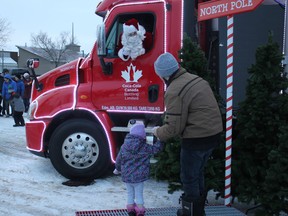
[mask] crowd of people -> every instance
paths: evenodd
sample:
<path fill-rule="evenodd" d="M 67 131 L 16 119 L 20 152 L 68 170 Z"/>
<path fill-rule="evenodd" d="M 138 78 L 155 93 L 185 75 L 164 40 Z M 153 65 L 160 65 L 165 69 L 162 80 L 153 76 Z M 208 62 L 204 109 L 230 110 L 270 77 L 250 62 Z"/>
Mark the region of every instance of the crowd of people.
<path fill-rule="evenodd" d="M 14 121 L 14 127 L 21 126 L 25 126 L 25 122 L 23 117 L 23 113 L 28 111 L 30 101 L 32 82 L 32 80 L 29 73 L 19 74 L 12 76 L 8 69 L 4 68 L 0 76 L 0 116 L 5 117 L 13 117 Z"/>

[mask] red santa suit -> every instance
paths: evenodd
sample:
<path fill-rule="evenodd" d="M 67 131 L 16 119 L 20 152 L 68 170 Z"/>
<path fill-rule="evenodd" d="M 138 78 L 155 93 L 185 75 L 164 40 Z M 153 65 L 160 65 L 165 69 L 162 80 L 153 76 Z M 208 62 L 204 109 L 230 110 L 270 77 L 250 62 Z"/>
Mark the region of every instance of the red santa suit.
<path fill-rule="evenodd" d="M 123 24 L 123 33 L 121 37 L 121 41 L 122 47 L 118 52 L 118 56 L 124 61 L 128 61 L 130 58 L 134 60 L 139 56 L 144 54 L 145 52 L 145 47 L 143 46 L 143 42 L 144 40 L 144 45 L 150 46 L 149 45 L 152 41 L 151 36 L 147 37 L 146 31 L 143 26 L 140 25 L 137 20 L 133 18 L 133 19 L 128 20 L 127 22 Z M 146 37 L 149 41 L 147 43 Z"/>

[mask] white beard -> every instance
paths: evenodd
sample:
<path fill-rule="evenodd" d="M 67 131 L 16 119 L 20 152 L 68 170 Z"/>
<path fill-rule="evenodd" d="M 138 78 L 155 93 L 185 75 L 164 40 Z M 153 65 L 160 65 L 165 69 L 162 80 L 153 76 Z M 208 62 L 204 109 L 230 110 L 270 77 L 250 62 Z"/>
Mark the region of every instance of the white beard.
<path fill-rule="evenodd" d="M 145 31 L 144 29 L 144 35 L 143 32 L 138 32 L 137 35 L 128 37 L 128 35 L 124 34 L 122 36 L 121 43 L 122 41 L 123 48 L 120 49 L 118 53 L 118 56 L 124 61 L 128 61 L 130 57 L 133 61 L 134 60 L 139 56 L 144 54 L 145 53 L 145 49 L 143 47 L 143 43 Z"/>

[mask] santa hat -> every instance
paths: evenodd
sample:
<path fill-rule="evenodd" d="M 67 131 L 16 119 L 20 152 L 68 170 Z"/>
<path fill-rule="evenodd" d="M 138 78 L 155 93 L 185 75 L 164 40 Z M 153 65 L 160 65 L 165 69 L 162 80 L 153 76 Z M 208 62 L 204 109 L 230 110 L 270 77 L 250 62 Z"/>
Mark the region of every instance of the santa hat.
<path fill-rule="evenodd" d="M 123 31 L 125 34 L 134 33 L 132 32 L 137 32 L 139 29 L 139 25 L 138 21 L 134 18 L 131 19 L 127 21 L 123 24 Z"/>

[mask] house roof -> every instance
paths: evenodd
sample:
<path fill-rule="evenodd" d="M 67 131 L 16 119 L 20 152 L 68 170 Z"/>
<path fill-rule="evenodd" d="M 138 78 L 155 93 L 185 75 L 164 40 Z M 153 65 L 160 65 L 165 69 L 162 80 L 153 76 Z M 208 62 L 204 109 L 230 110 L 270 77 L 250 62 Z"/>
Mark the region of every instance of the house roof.
<path fill-rule="evenodd" d="M 53 60 L 48 54 L 48 53 L 41 48 L 34 47 L 20 46 L 15 46 L 19 49 L 25 50 L 26 51 L 43 58 L 49 61 L 53 61 Z M 60 62 L 69 62 L 83 56 L 83 53 L 75 51 L 69 49 L 68 48 L 62 56 L 60 60 Z M 59 50 L 54 50 L 57 52 L 59 52 Z"/>

